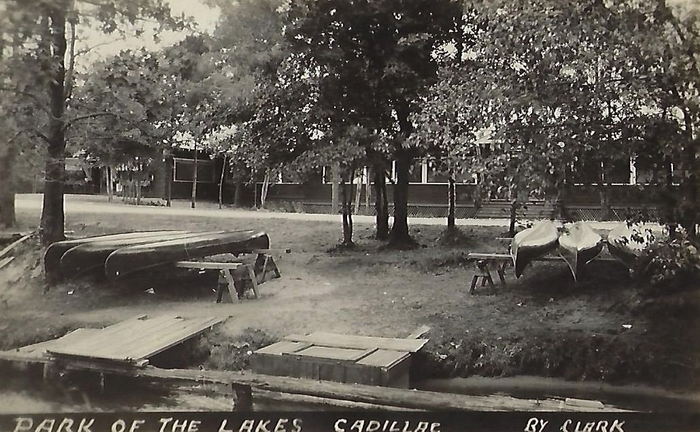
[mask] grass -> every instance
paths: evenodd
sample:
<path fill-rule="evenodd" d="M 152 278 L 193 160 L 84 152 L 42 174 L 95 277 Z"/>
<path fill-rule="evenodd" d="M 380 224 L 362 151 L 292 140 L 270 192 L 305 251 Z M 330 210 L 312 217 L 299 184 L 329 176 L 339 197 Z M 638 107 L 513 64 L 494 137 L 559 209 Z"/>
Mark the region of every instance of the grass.
<path fill-rule="evenodd" d="M 79 236 L 139 230 L 175 228 L 194 230 L 233 229 L 259 229 L 269 233 L 273 247 L 291 248 L 293 253 L 276 258 L 283 277 L 261 285 L 262 298 L 235 304 L 214 304 L 211 289 L 217 280 L 205 275 L 152 273 L 112 286 L 96 277 L 58 284 L 43 296 L 43 280 L 36 270 L 38 251 L 27 250 L 26 256 L 0 272 L 1 300 L 5 301 L 0 319 L 0 347 L 8 348 L 56 336 L 73 328 L 102 326 L 143 313 L 177 313 L 184 316 L 226 314 L 232 317 L 216 331 L 197 341 L 180 361 L 213 369 L 243 369 L 248 367 L 249 352 L 291 334 L 322 330 L 349 334 L 402 337 L 421 324 L 430 326 L 429 343 L 414 364 L 414 377 L 501 376 L 528 374 L 619 383 L 642 383 L 682 389 L 696 389 L 700 378 L 697 346 L 698 308 L 697 290 L 686 294 L 687 299 L 651 303 L 641 295 L 639 283 L 628 278 L 626 270 L 616 263 L 593 262 L 585 278 L 574 288 L 564 263 L 536 263 L 518 280 L 509 275 L 507 286 L 477 289 L 476 295 L 468 295 L 468 284 L 474 272 L 465 259 L 469 251 L 488 252 L 503 251 L 503 245 L 494 239 L 502 235 L 503 228 L 461 227 L 461 233 L 445 233 L 441 226 L 412 226 L 412 234 L 420 246 L 411 250 L 394 251 L 375 239 L 370 225 L 356 224 L 354 249 L 335 248 L 342 235 L 339 223 L 277 219 L 236 219 L 171 216 L 153 208 L 153 215 L 103 214 L 85 212 L 67 217 L 67 228 Z M 31 226 L 39 215 L 23 210 L 18 214 L 21 225 Z"/>

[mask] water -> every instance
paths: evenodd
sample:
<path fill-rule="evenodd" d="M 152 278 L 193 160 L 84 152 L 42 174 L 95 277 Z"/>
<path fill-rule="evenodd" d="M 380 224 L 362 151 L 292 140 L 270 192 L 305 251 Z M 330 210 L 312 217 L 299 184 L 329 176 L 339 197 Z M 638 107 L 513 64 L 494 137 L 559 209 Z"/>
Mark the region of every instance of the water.
<path fill-rule="evenodd" d="M 144 411 L 228 411 L 232 409 L 233 399 L 228 386 L 208 384 L 201 384 L 195 387 L 157 384 L 120 377 L 108 377 L 103 391 L 96 376 L 76 374 L 62 379 L 60 383 L 45 382 L 35 374 L 3 374 L 0 387 L 0 414 L 15 413 Z M 424 390 L 474 395 L 505 394 L 522 398 L 541 399 L 549 397 L 599 400 L 608 406 L 641 411 L 689 411 L 698 412 L 700 408 L 700 397 L 691 402 L 680 398 L 675 394 L 642 386 L 631 386 L 621 387 L 598 383 L 580 383 L 551 378 L 533 377 L 493 378 L 474 377 L 420 381 L 415 387 Z M 266 394 L 263 399 L 256 396 L 254 410 L 300 411 L 325 409 L 329 408 L 309 397 L 302 403 L 279 399 L 276 394 Z"/>

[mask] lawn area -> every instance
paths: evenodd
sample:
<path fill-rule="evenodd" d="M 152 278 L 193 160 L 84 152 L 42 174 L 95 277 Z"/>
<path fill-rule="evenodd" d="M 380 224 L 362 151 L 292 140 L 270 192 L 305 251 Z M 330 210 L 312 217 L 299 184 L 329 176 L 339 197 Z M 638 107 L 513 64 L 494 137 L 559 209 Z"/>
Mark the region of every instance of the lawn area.
<path fill-rule="evenodd" d="M 431 326 L 430 341 L 414 366 L 413 376 L 428 377 L 538 375 L 621 383 L 641 383 L 679 389 L 696 389 L 699 375 L 697 293 L 651 302 L 640 295 L 638 283 L 629 278 L 625 268 L 613 262 L 591 262 L 587 276 L 574 288 L 564 263 L 536 263 L 518 280 L 509 272 L 507 286 L 478 288 L 473 296 L 467 292 L 474 270 L 465 262 L 468 251 L 503 251 L 505 247 L 494 238 L 504 233 L 499 227 L 462 227 L 468 238 L 463 245 L 448 247 L 437 244 L 443 227 L 414 225 L 411 231 L 422 247 L 408 251 L 389 250 L 372 238 L 372 225 L 356 224 L 356 250 L 334 250 L 340 235 L 340 223 L 267 218 L 219 218 L 170 215 L 155 209 L 150 215 L 83 213 L 66 216 L 66 228 L 77 236 L 155 229 L 211 230 L 216 229 L 258 229 L 268 232 L 273 246 L 294 251 L 277 259 L 283 277 L 260 285 L 261 299 L 215 305 L 211 291 L 217 280 L 203 276 L 187 278 L 154 272 L 116 285 L 95 278 L 61 283 L 45 293 L 38 246 L 28 245 L 22 257 L 0 271 L 1 350 L 61 335 L 74 328 L 109 324 L 140 314 L 166 312 L 189 316 L 224 314 L 232 316 L 222 327 L 204 339 L 205 352 L 194 359 L 209 368 L 243 368 L 249 350 L 289 334 L 320 331 L 393 337 L 405 336 L 421 324 Z M 35 227 L 39 216 L 34 210 L 19 210 L 18 217 L 22 227 Z"/>

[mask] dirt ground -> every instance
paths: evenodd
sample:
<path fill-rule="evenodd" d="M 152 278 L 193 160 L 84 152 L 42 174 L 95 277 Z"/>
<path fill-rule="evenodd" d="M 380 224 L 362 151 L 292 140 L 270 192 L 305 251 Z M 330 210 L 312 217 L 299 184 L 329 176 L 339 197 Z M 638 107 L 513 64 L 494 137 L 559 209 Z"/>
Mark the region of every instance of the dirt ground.
<path fill-rule="evenodd" d="M 268 232 L 274 248 L 292 248 L 292 253 L 276 257 L 283 277 L 260 285 L 261 298 L 240 303 L 214 304 L 215 276 L 150 272 L 147 276 L 114 285 L 95 277 L 57 284 L 45 293 L 38 246 L 30 243 L 16 260 L 0 271 L 0 350 L 56 337 L 78 327 L 94 327 L 110 324 L 139 314 L 176 313 L 184 316 L 227 315 L 232 317 L 200 343 L 201 351 L 190 360 L 210 368 L 244 368 L 249 351 L 289 334 L 319 331 L 393 337 L 406 336 L 421 324 L 431 327 L 429 344 L 414 365 L 414 376 L 428 377 L 538 375 L 621 383 L 641 383 L 682 390 L 698 390 L 700 366 L 697 340 L 700 304 L 696 290 L 670 299 L 651 301 L 640 295 L 640 287 L 618 263 L 592 262 L 587 275 L 575 288 L 564 263 L 536 263 L 518 280 L 509 272 L 507 286 L 478 288 L 473 296 L 467 292 L 474 270 L 465 262 L 468 251 L 505 251 L 505 246 L 494 238 L 503 234 L 503 227 L 461 227 L 468 239 L 462 244 L 448 248 L 437 243 L 442 227 L 413 225 L 412 233 L 423 247 L 409 251 L 387 250 L 382 243 L 372 239 L 372 225 L 356 224 L 356 250 L 334 250 L 340 236 L 340 223 L 264 218 L 235 219 L 165 215 L 155 211 L 152 215 L 83 213 L 67 216 L 66 227 L 78 237 L 97 234 L 156 229 L 212 230 L 217 229 L 258 229 Z M 23 229 L 37 226 L 38 213 L 21 208 L 17 215 Z"/>

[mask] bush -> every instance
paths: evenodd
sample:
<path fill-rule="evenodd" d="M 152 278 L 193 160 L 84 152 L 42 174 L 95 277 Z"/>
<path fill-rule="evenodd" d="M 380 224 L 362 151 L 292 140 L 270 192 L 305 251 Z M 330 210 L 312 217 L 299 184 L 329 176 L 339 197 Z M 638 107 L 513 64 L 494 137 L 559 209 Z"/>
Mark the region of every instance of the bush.
<path fill-rule="evenodd" d="M 661 240 L 653 244 L 644 251 L 639 263 L 638 275 L 648 280 L 654 294 L 661 294 L 700 287 L 700 254 L 697 247 L 681 233 L 676 238 Z"/>

